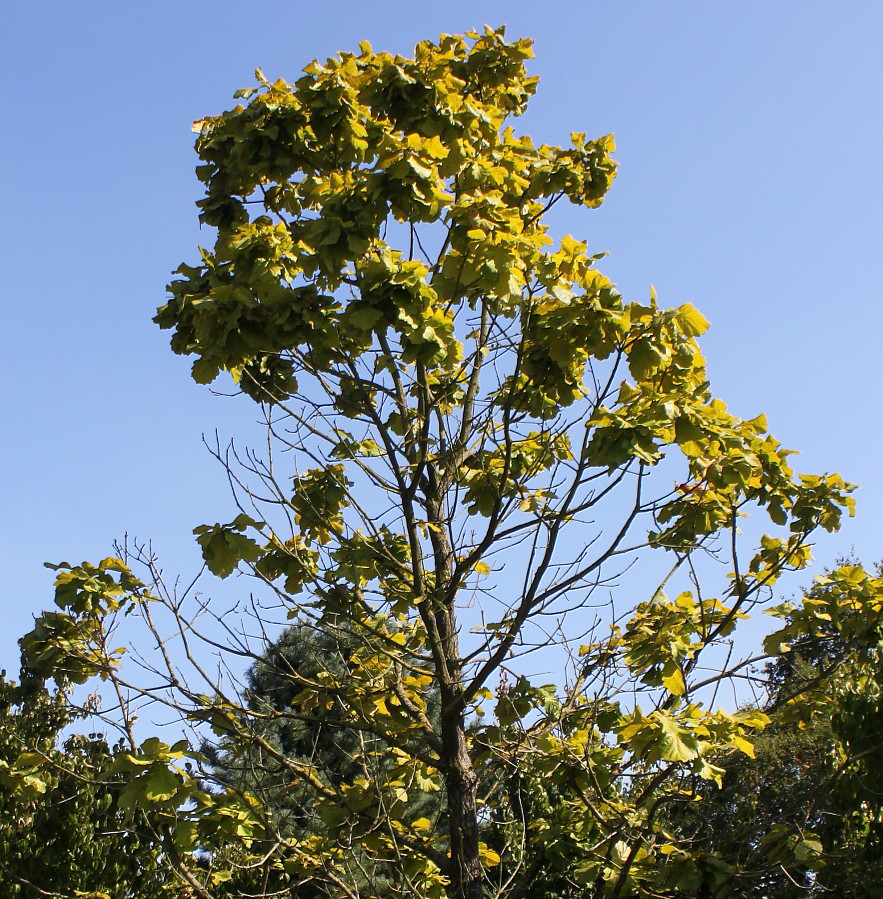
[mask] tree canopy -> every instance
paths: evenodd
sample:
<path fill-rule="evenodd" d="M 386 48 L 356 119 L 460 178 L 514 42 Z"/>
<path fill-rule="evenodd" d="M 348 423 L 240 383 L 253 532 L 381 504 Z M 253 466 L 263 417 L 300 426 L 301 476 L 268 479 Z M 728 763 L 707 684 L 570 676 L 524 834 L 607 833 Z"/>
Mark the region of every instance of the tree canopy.
<path fill-rule="evenodd" d="M 693 306 L 627 301 L 594 265 L 602 257 L 574 236 L 552 237 L 547 213 L 559 202 L 592 209 L 602 203 L 616 172 L 613 138 L 573 133 L 568 147 L 538 144 L 513 128 L 538 85 L 525 69 L 532 44 L 490 30 L 418 44 L 411 59 L 361 48 L 307 68 L 295 83 L 258 77 L 232 110 L 196 121 L 200 220 L 216 234 L 195 264 L 181 265 L 155 321 L 170 332 L 173 352 L 194 357 L 193 378 L 209 385 L 224 371 L 261 412 L 268 432 L 264 450 L 215 449 L 230 474 L 234 503 L 229 522 L 200 525 L 195 532 L 207 569 L 223 579 L 239 573 L 252 615 L 237 621 L 191 590 L 175 591 L 145 548 L 91 565 L 58 565 L 56 604 L 21 642 L 28 670 L 72 684 L 103 678 L 118 700 L 105 709 L 129 740 L 109 769 L 127 781 L 121 806 L 158 815 L 170 873 L 194 896 L 276 894 L 442 898 L 729 896 L 740 860 L 679 831 L 667 811 L 688 799 L 703 803 L 738 754 L 750 757 L 769 716 L 759 705 L 722 705 L 726 687 L 749 677 L 750 664 L 733 641 L 739 622 L 771 596 L 781 573 L 806 566 L 814 531 L 837 529 L 853 488 L 838 475 L 797 475 L 763 417 L 739 419 L 712 393 L 698 341 L 708 323 Z M 837 582 L 850 588 L 790 608 L 766 651 L 776 658 L 849 607 L 849 645 L 874 646 L 883 593 L 880 580 L 857 568 Z M 327 665 L 292 666 L 267 650 L 278 619 L 323 635 Z M 144 622 L 155 645 L 148 677 L 139 678 L 109 637 L 127 618 Z M 161 702 L 195 730 L 189 743 L 139 739 L 134 719 Z M 236 681 L 244 661 L 271 668 L 284 687 L 285 703 L 261 702 L 252 685 Z M 269 776 L 302 817 L 287 827 L 260 780 Z M 812 855 L 815 837 L 795 832 L 786 851 Z M 220 661 L 208 664 L 195 647 L 201 638 Z M 210 727 L 219 743 L 213 755 L 201 750 Z"/>

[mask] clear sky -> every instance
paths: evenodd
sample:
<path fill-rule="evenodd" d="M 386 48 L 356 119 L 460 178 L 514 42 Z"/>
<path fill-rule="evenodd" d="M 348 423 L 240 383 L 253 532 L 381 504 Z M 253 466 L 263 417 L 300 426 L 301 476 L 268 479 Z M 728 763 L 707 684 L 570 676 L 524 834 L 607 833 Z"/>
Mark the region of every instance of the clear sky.
<path fill-rule="evenodd" d="M 795 466 L 807 472 L 838 471 L 862 485 L 857 518 L 816 550 L 821 566 L 853 548 L 867 562 L 883 557 L 883 490 L 880 356 L 883 216 L 883 52 L 883 5 L 877 0 L 730 3 L 586 0 L 515 5 L 510 2 L 339 2 L 164 0 L 138 3 L 33 0 L 6 5 L 0 41 L 2 104 L 0 251 L 6 368 L 2 389 L 2 621 L 0 667 L 17 671 L 16 640 L 52 597 L 45 561 L 100 559 L 124 533 L 152 540 L 168 570 L 190 572 L 198 565 L 191 532 L 194 525 L 231 518 L 223 473 L 201 446 L 202 433 L 249 440 L 254 409 L 247 403 L 217 398 L 188 380 L 189 363 L 168 351 L 167 336 L 149 322 L 173 270 L 212 237 L 197 230 L 192 121 L 230 106 L 233 91 L 251 84 L 253 69 L 292 80 L 306 63 L 368 40 L 377 48 L 408 54 L 418 40 L 505 22 L 510 37 L 533 36 L 541 89 L 521 127 L 541 142 L 564 142 L 571 131 L 616 135 L 620 174 L 602 210 L 561 217 L 560 228 L 611 254 L 600 266 L 630 299 L 645 299 L 652 282 L 665 306 L 693 302 L 713 324 L 704 341 L 714 388 L 738 415 L 767 414 L 772 431 L 785 445 L 801 451 Z"/>

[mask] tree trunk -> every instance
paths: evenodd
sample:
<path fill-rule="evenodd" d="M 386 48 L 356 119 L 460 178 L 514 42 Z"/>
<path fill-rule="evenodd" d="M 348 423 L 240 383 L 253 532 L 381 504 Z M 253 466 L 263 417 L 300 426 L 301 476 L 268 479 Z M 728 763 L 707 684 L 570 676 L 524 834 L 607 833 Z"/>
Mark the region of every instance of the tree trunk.
<path fill-rule="evenodd" d="M 450 833 L 450 855 L 447 874 L 450 882 L 448 890 L 449 899 L 481 899 L 483 892 L 482 867 L 478 852 L 477 776 L 469 752 L 466 733 L 462 659 L 460 654 L 455 600 L 457 585 L 452 584 L 455 555 L 448 539 L 447 524 L 444 515 L 444 492 L 434 469 L 430 466 L 426 471 L 430 487 L 426 505 L 427 517 L 434 527 L 429 534 L 433 545 L 435 577 L 434 618 L 436 638 L 434 650 L 438 671 L 441 705 L 441 770 L 445 779 Z"/>
<path fill-rule="evenodd" d="M 450 880 L 449 899 L 481 899 L 483 893 L 481 864 L 478 853 L 477 777 L 468 751 L 463 715 L 456 697 L 444 697 L 445 708 L 442 713 L 442 738 L 450 832 L 450 857 L 447 875 Z"/>

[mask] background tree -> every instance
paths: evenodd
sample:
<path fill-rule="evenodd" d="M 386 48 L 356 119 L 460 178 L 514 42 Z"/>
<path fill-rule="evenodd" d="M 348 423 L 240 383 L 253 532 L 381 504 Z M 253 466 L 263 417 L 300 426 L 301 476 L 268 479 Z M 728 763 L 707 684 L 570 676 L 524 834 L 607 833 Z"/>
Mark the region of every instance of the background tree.
<path fill-rule="evenodd" d="M 879 594 L 883 582 L 849 561 L 818 580 L 807 593 L 799 610 L 790 603 L 778 608 L 788 621 L 786 632 L 792 649 L 767 666 L 765 673 L 767 728 L 754 741 L 754 755 L 737 754 L 720 760 L 724 773 L 720 790 L 698 783 L 701 803 L 685 802 L 672 807 L 672 819 L 683 840 L 725 859 L 731 870 L 720 895 L 768 896 L 772 899 L 838 894 L 848 883 L 851 896 L 871 898 L 883 889 L 883 755 L 883 723 L 880 706 L 882 663 L 880 610 L 860 600 Z M 771 647 L 782 634 L 776 633 L 770 640 Z"/>
<path fill-rule="evenodd" d="M 307 723 L 296 713 L 288 713 L 297 707 L 296 698 L 304 689 L 318 683 L 323 673 L 332 672 L 338 679 L 346 674 L 348 649 L 336 639 L 338 635 L 301 625 L 291 627 L 272 643 L 246 674 L 247 691 L 245 695 L 249 708 L 261 716 L 255 723 L 277 752 L 270 757 L 254 746 L 256 754 L 242 755 L 234 742 L 227 748 L 223 740 L 204 744 L 203 749 L 213 767 L 216 777 L 266 798 L 266 804 L 278 813 L 280 829 L 302 835 L 313 832 L 312 822 L 316 813 L 313 792 L 299 783 L 292 784 L 286 768 L 276 760 L 279 755 L 314 767 L 329 784 L 339 785 L 350 781 L 362 773 L 360 766 L 365 756 L 362 736 L 358 731 L 330 726 L 320 719 Z"/>
<path fill-rule="evenodd" d="M 199 895 L 243 865 L 336 896 L 356 897 L 367 880 L 383 896 L 541 896 L 552 877 L 574 896 L 689 895 L 726 867 L 664 827 L 664 812 L 694 779 L 721 780 L 720 753 L 753 751 L 750 738 L 768 719 L 756 709 L 730 713 L 716 706 L 717 691 L 746 668 L 725 650 L 739 621 L 770 593 L 781 572 L 806 565 L 814 529 L 836 529 L 852 488 L 838 476 L 796 476 L 762 418 L 738 419 L 711 393 L 697 340 L 708 324 L 689 303 L 673 309 L 623 300 L 581 240 L 549 237 L 547 214 L 557 202 L 599 206 L 614 177 L 613 140 L 573 134 L 570 147 L 537 146 L 510 127 L 537 87 L 525 70 L 531 44 L 491 31 L 419 44 L 410 60 L 370 49 L 309 65 L 295 84 L 264 79 L 237 94 L 243 105 L 196 123 L 202 222 L 218 234 L 197 265 L 182 265 L 156 321 L 173 332 L 173 351 L 194 356 L 193 376 L 209 384 L 224 370 L 262 409 L 269 433 L 265 452 L 224 455 L 238 507 L 234 520 L 195 529 L 207 566 L 217 576 L 248 572 L 270 592 L 283 615 L 351 648 L 342 669 L 333 664 L 302 681 L 286 713 L 256 707 L 224 659 L 260 660 L 267 640 L 268 599 L 242 628 L 199 597 L 169 588 L 148 552 L 133 554 L 148 567 L 145 582 L 133 577 L 128 559 L 61 568 L 53 612 L 23 642 L 30 665 L 48 676 L 58 667 L 115 684 L 125 723 L 138 713 L 138 697 L 214 729 L 231 759 L 267 758 L 314 804 L 309 834 L 283 833 L 271 810 L 245 789 L 194 775 L 182 762 L 202 763 L 197 750 L 134 740 L 114 769 L 130 777 L 130 801 L 163 809 L 174 832 L 176 870 Z M 324 777 L 310 758 L 287 754 L 264 726 L 277 717 L 361 735 L 356 776 Z M 144 620 L 158 648 L 152 681 L 129 674 L 105 637 L 123 615 Z M 743 523 L 752 508 L 763 513 L 771 532 L 746 551 Z M 201 636 L 216 651 L 226 629 L 228 655 L 208 666 L 193 648 Z M 186 851 L 201 847 L 214 881 L 188 868 Z M 417 815 L 414 795 L 439 793 L 433 813 Z M 534 672 L 555 666 L 551 684 Z"/>
<path fill-rule="evenodd" d="M 349 661 L 357 644 L 345 632 L 325 631 L 303 624 L 288 627 L 247 671 L 245 699 L 256 716 L 253 725 L 275 750 L 268 755 L 259 744 L 243 748 L 237 740 L 206 741 L 201 748 L 211 766 L 212 779 L 256 796 L 270 812 L 276 829 L 290 839 L 305 839 L 322 829 L 313 789 L 292 779 L 288 767 L 277 760 L 281 757 L 311 767 L 326 786 L 337 789 L 359 778 L 369 777 L 380 760 L 365 768 L 378 741 L 363 731 L 340 726 L 334 719 L 323 720 L 321 714 L 308 723 L 298 711 L 297 697 L 331 673 L 337 678 L 347 677 Z M 411 792 L 408 811 L 410 819 L 438 816 L 439 793 Z M 382 891 L 382 873 L 375 871 L 370 858 L 360 857 L 359 864 L 366 874 L 358 887 L 363 895 L 373 890 Z M 298 896 L 326 895 L 320 883 L 299 886 Z M 430 720 L 438 721 L 438 697 L 429 696 L 427 714 Z"/>
<path fill-rule="evenodd" d="M 148 899 L 174 896 L 161 869 L 161 845 L 144 810 L 127 821 L 117 802 L 124 785 L 119 779 L 109 783 L 105 772 L 113 759 L 112 748 L 98 735 L 71 734 L 70 727 L 76 721 L 63 690 L 50 691 L 44 683 L 26 675 L 20 685 L 5 679 L 5 671 L 0 680 L 0 886 L 4 897 L 92 897 L 96 899 L 124 899 L 133 895 Z"/>

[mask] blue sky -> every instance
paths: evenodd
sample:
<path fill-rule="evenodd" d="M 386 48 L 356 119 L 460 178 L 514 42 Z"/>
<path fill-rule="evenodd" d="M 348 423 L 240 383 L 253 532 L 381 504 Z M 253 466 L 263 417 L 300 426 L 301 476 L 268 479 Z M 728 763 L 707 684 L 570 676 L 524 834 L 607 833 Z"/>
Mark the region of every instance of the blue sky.
<path fill-rule="evenodd" d="M 603 209 L 560 217 L 558 227 L 611 254 L 600 266 L 630 299 L 644 299 L 653 283 L 664 305 L 693 302 L 713 324 L 704 344 L 715 391 L 741 416 L 764 413 L 783 444 L 801 451 L 795 466 L 806 472 L 839 471 L 860 485 L 858 517 L 815 551 L 821 565 L 854 548 L 868 562 L 883 556 L 883 475 L 879 461 L 883 429 L 880 412 L 883 197 L 880 150 L 883 139 L 883 6 L 876 2 L 648 2 L 546 2 L 515 11 L 512 3 L 300 3 L 269 0 L 253 5 L 215 0 L 68 3 L 38 1 L 6 8 L 0 44 L 4 113 L 0 160 L 5 178 L 0 226 L 7 369 L 2 389 L 2 498 L 3 629 L 0 635 L 0 668 L 17 669 L 16 639 L 51 600 L 51 577 L 42 562 L 101 558 L 124 533 L 151 540 L 170 571 L 191 572 L 197 564 L 192 527 L 230 517 L 224 475 L 202 446 L 200 435 L 255 436 L 253 407 L 217 397 L 189 381 L 187 361 L 173 356 L 150 319 L 173 269 L 212 237 L 197 228 L 191 121 L 224 110 L 259 65 L 270 78 L 293 78 L 306 63 L 368 40 L 376 47 L 407 54 L 420 39 L 506 22 L 510 36 L 534 36 L 540 91 L 521 127 L 543 142 L 563 142 L 571 131 L 616 135 L 620 175 Z"/>

